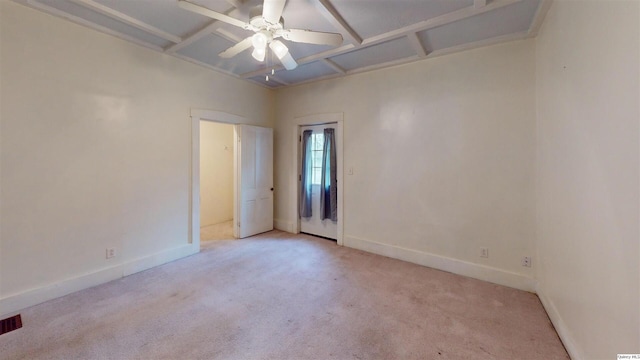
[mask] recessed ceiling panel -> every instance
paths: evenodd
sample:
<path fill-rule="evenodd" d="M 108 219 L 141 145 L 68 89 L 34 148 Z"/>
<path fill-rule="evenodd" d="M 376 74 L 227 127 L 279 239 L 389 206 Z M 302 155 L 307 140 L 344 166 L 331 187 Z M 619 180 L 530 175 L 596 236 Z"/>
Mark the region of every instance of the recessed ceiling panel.
<path fill-rule="evenodd" d="M 234 45 L 234 43 L 229 41 L 214 34 L 202 38 L 195 42 L 179 50 L 179 54 L 192 58 L 198 61 L 221 69 L 227 72 L 231 72 L 237 74 L 241 74 L 259 69 L 262 65 L 255 60 L 251 55 L 251 48 L 229 59 L 223 59 L 218 56 L 219 53 Z"/>
<path fill-rule="evenodd" d="M 284 20 L 285 28 L 289 28 L 310 29 L 315 31 L 328 32 L 338 32 L 328 20 L 318 12 L 312 2 L 318 0 L 288 0 L 282 16 Z"/>
<path fill-rule="evenodd" d="M 125 24 L 84 7 L 75 4 L 65 0 L 39 0 L 38 2 L 45 5 L 62 11 L 71 14 L 95 24 L 118 32 L 132 37 L 150 44 L 158 46 L 163 48 L 172 43 L 169 41 L 150 34 L 146 32 Z"/>
<path fill-rule="evenodd" d="M 221 24 L 219 28 L 217 28 L 216 33 L 224 37 L 227 37 L 229 41 L 235 37 L 239 41 L 254 34 L 254 32 L 242 29 L 231 25 L 225 24 Z"/>
<path fill-rule="evenodd" d="M 539 0 L 523 0 L 517 3 L 489 12 L 422 32 L 417 35 L 428 52 L 474 42 L 499 36 L 514 33 L 523 32 L 528 30 L 539 5 Z"/>
<path fill-rule="evenodd" d="M 259 84 L 266 86 L 270 88 L 276 88 L 285 85 L 273 80 L 266 81 L 266 78 L 263 74 L 262 76 L 258 76 L 250 78 L 250 80 Z"/>
<path fill-rule="evenodd" d="M 351 27 L 364 39 L 378 35 L 422 21 L 437 17 L 473 5 L 473 0 L 332 0 L 331 2 L 335 8 Z"/>
<path fill-rule="evenodd" d="M 321 61 L 316 61 L 308 64 L 300 65 L 295 70 L 283 70 L 276 72 L 276 77 L 290 84 L 298 83 L 301 82 L 330 75 L 336 75 L 335 71 Z"/>
<path fill-rule="evenodd" d="M 310 45 L 297 43 L 280 39 L 288 47 L 290 52 L 294 59 L 298 59 L 313 55 L 334 48 L 330 46 L 316 45 Z"/>
<path fill-rule="evenodd" d="M 94 1 L 160 29 L 174 35 L 182 37 L 195 29 L 201 28 L 212 20 L 183 9 L 179 7 L 176 0 L 131 0 L 127 1 L 119 0 L 92 0 Z M 209 1 L 208 5 L 212 10 L 224 12 L 233 7 L 229 3 L 222 1 Z"/>
<path fill-rule="evenodd" d="M 416 55 L 415 51 L 411 47 L 405 37 L 375 45 L 333 57 L 330 59 L 345 70 L 351 70 L 359 68 L 388 62 Z"/>

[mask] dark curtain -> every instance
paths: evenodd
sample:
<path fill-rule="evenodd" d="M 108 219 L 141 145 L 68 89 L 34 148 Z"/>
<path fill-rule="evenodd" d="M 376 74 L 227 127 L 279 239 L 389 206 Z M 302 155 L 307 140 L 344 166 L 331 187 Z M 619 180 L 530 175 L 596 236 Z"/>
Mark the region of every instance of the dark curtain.
<path fill-rule="evenodd" d="M 300 202 L 299 215 L 303 218 L 308 218 L 312 216 L 311 200 L 312 192 L 311 186 L 312 176 L 312 166 L 311 151 L 312 147 L 311 136 L 313 132 L 312 130 L 305 130 L 302 135 L 302 154 L 300 194 Z"/>
<path fill-rule="evenodd" d="M 330 219 L 333 221 L 337 221 L 337 174 L 336 151 L 336 147 L 334 129 L 328 128 L 324 130 L 324 143 L 322 161 L 321 190 L 320 203 L 320 215 L 322 220 L 326 219 Z"/>

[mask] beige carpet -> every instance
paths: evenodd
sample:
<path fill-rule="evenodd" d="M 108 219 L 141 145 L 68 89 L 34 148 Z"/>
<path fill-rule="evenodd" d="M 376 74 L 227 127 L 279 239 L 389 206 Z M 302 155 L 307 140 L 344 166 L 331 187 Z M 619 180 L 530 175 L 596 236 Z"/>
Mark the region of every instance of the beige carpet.
<path fill-rule="evenodd" d="M 568 359 L 567 355 L 537 297 L 533 294 L 455 275 L 339 246 L 327 240 L 275 231 L 248 239 L 211 242 L 200 254 L 23 310 L 23 329 L 0 336 L 0 358 L 5 359 L 546 359 Z"/>
<path fill-rule="evenodd" d="M 233 233 L 233 220 L 228 221 L 217 224 L 206 226 L 200 228 L 200 238 L 201 242 L 207 241 L 222 240 L 231 240 L 234 238 Z"/>

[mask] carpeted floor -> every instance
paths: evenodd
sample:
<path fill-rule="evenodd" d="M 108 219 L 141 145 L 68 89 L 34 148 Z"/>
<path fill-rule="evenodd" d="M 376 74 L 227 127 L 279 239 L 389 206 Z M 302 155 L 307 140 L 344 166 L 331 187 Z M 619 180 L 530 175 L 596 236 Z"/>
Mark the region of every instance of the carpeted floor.
<path fill-rule="evenodd" d="M 233 220 L 229 220 L 221 223 L 207 226 L 201 227 L 200 232 L 200 237 L 201 241 L 226 240 L 231 240 L 234 238 L 233 233 Z"/>
<path fill-rule="evenodd" d="M 0 358 L 5 359 L 546 359 L 569 359 L 537 297 L 533 294 L 339 246 L 328 240 L 274 231 L 253 238 L 238 240 L 211 241 L 199 254 L 29 308 L 22 312 L 24 328 L 0 336 Z"/>

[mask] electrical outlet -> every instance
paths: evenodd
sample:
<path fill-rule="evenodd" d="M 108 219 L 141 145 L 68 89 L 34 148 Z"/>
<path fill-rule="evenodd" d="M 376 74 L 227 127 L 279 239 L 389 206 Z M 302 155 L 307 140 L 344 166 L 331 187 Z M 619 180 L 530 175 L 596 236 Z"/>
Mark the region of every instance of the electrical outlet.
<path fill-rule="evenodd" d="M 522 258 L 522 266 L 525 267 L 530 267 L 532 266 L 531 257 L 526 256 Z"/>
<path fill-rule="evenodd" d="M 489 249 L 485 247 L 481 247 L 480 250 L 480 257 L 487 258 L 489 257 Z"/>
<path fill-rule="evenodd" d="M 106 259 L 108 259 L 112 258 L 116 256 L 116 253 L 114 248 L 107 248 L 106 251 Z"/>

